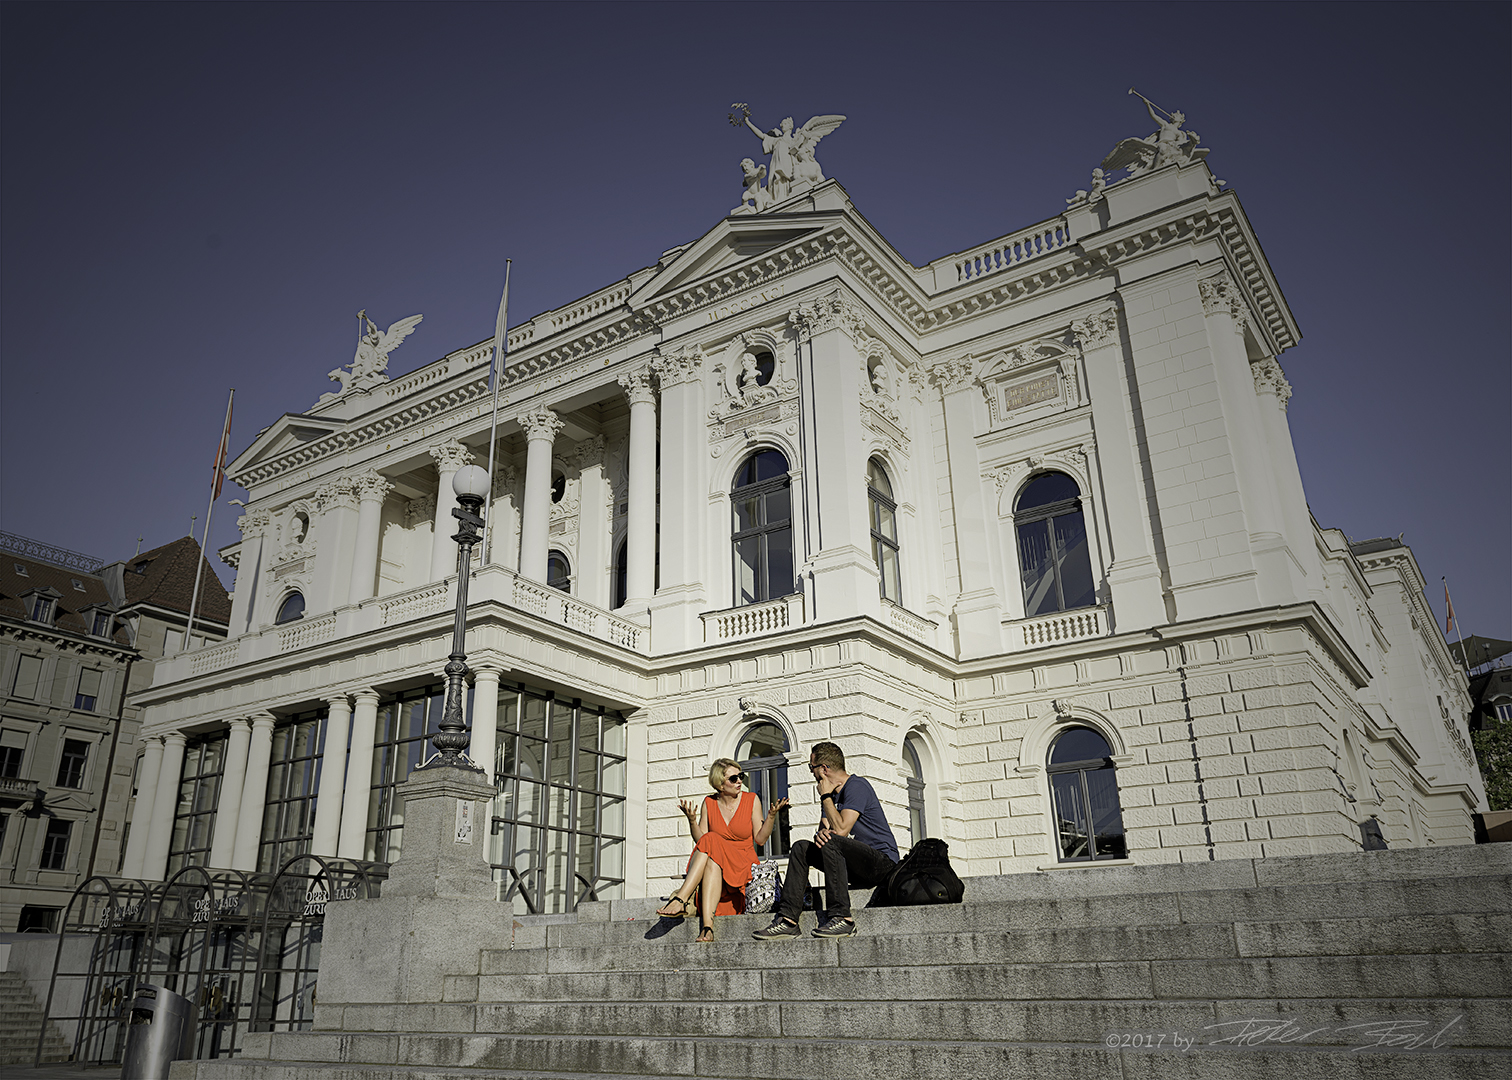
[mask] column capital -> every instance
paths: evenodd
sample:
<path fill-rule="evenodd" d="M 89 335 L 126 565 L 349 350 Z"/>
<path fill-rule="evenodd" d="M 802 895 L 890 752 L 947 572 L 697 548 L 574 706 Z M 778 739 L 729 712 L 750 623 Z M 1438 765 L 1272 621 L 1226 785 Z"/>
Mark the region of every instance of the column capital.
<path fill-rule="evenodd" d="M 321 485 L 314 494 L 314 499 L 321 511 L 336 508 L 355 509 L 358 501 L 354 482 L 350 477 L 338 476 Z"/>
<path fill-rule="evenodd" d="M 483 680 L 497 682 L 502 678 L 503 672 L 501 668 L 490 665 L 477 666 L 472 668 L 473 673 L 476 680 Z"/>
<path fill-rule="evenodd" d="M 444 441 L 427 449 L 440 473 L 455 472 L 473 462 L 472 454 L 460 441 L 454 439 Z"/>
<path fill-rule="evenodd" d="M 245 540 L 265 534 L 271 523 L 271 515 L 267 510 L 260 509 L 256 510 L 248 510 L 238 519 L 237 524 Z"/>
<path fill-rule="evenodd" d="M 352 697 L 360 702 L 366 702 L 375 703 L 379 700 L 380 696 L 379 692 L 370 688 L 362 688 L 352 692 Z"/>
<path fill-rule="evenodd" d="M 227 720 L 227 724 L 228 730 L 238 725 L 245 725 L 250 729 L 251 719 L 244 717 L 238 717 Z"/>
<path fill-rule="evenodd" d="M 1116 307 L 1110 307 L 1103 311 L 1092 314 L 1071 323 L 1071 332 L 1084 352 L 1110 344 L 1116 344 L 1118 339 L 1118 320 Z"/>
<path fill-rule="evenodd" d="M 1283 412 L 1286 411 L 1289 400 L 1292 395 L 1292 388 L 1279 363 L 1274 357 L 1265 357 L 1250 364 L 1256 394 L 1274 394 Z"/>
<path fill-rule="evenodd" d="M 668 387 L 699 381 L 702 376 L 703 355 L 698 347 L 676 351 L 671 354 L 658 357 L 652 362 L 651 366 L 664 390 Z"/>
<path fill-rule="evenodd" d="M 186 743 L 187 737 L 183 732 L 173 731 L 160 736 L 164 744 L 165 748 L 171 743 L 182 746 Z"/>
<path fill-rule="evenodd" d="M 814 335 L 838 328 L 854 339 L 861 333 L 862 314 L 859 308 L 838 289 L 813 302 L 801 304 L 788 313 L 789 326 L 795 331 L 800 342 L 809 341 Z"/>
<path fill-rule="evenodd" d="M 517 416 L 517 421 L 525 432 L 529 441 L 554 441 L 565 425 L 563 421 L 551 410 L 542 405 L 533 410 L 522 413 Z"/>
<path fill-rule="evenodd" d="M 955 359 L 942 361 L 933 365 L 929 370 L 930 381 L 939 389 L 946 394 L 969 388 L 976 384 L 974 366 L 969 355 Z"/>
<path fill-rule="evenodd" d="M 332 694 L 324 699 L 328 707 L 333 708 L 343 708 L 350 709 L 351 703 L 348 692 L 340 692 Z"/>
<path fill-rule="evenodd" d="M 260 727 L 266 727 L 270 729 L 276 724 L 277 719 L 272 713 L 262 712 L 253 715 L 250 719 L 251 724 L 254 730 Z"/>
<path fill-rule="evenodd" d="M 393 484 L 385 477 L 374 470 L 369 470 L 356 477 L 353 481 L 356 493 L 361 501 L 382 501 L 393 488 Z"/>
<path fill-rule="evenodd" d="M 617 376 L 616 381 L 625 391 L 630 404 L 655 404 L 655 390 L 652 383 L 653 365 L 648 363 Z M 521 421 L 523 427 L 525 422 L 523 417 Z"/>
<path fill-rule="evenodd" d="M 1226 270 L 1199 282 L 1199 291 L 1206 316 L 1225 314 L 1231 316 L 1235 332 L 1242 335 L 1248 320 L 1248 309 L 1241 293 L 1231 276 Z"/>

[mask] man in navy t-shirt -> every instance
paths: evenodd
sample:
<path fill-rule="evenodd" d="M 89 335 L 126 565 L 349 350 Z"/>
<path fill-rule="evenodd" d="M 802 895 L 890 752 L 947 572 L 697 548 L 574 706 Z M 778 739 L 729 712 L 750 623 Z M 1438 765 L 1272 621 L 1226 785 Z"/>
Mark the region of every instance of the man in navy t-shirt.
<path fill-rule="evenodd" d="M 777 913 L 770 926 L 753 934 L 757 939 L 770 940 L 800 936 L 798 923 L 808 885 L 810 867 L 822 867 L 826 876 L 826 921 L 812 932 L 819 937 L 844 937 L 856 934 L 849 898 L 850 885 L 862 888 L 879 886 L 898 863 L 898 848 L 872 785 L 864 778 L 846 773 L 842 749 L 833 742 L 821 742 L 812 747 L 809 765 L 820 795 L 821 824 L 813 842 L 799 841 L 792 846 Z"/>

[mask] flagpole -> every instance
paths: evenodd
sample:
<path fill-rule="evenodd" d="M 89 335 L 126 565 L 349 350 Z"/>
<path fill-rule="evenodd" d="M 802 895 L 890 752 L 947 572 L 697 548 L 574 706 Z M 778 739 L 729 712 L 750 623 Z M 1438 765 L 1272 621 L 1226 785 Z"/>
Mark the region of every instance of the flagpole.
<path fill-rule="evenodd" d="M 494 480 L 499 389 L 503 379 L 507 354 L 507 307 L 511 260 L 506 259 L 506 274 L 499 312 L 497 317 L 494 353 L 490 369 L 490 381 L 492 385 L 492 411 L 489 441 L 488 470 L 488 488 L 485 494 L 482 533 L 480 544 L 483 565 L 491 565 L 491 497 Z"/>
<path fill-rule="evenodd" d="M 1457 642 L 1460 647 L 1460 655 L 1467 677 L 1471 667 L 1467 653 L 1464 647 L 1462 625 L 1453 613 L 1452 601 L 1447 584 L 1447 579 L 1446 575 L 1441 578 L 1444 584 L 1448 619 L 1453 623 L 1457 636 Z"/>
<path fill-rule="evenodd" d="M 221 475 L 225 465 L 235 388 L 231 388 L 221 440 L 212 472 L 211 492 L 196 571 L 186 629 L 184 652 L 191 648 L 194 617 L 197 609 L 203 570 L 206 560 L 205 554 L 214 506 L 221 489 Z"/>

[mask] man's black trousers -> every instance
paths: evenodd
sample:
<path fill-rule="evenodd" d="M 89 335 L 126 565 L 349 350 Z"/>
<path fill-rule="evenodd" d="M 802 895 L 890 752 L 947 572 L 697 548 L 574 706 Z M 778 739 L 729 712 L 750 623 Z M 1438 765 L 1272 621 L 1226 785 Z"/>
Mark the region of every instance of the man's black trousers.
<path fill-rule="evenodd" d="M 897 864 L 886 855 L 850 837 L 833 836 L 821 847 L 809 841 L 796 841 L 790 852 L 778 913 L 794 923 L 798 922 L 808 885 L 810 867 L 822 869 L 826 877 L 826 912 L 829 917 L 851 917 L 849 887 L 868 888 L 882 884 Z"/>

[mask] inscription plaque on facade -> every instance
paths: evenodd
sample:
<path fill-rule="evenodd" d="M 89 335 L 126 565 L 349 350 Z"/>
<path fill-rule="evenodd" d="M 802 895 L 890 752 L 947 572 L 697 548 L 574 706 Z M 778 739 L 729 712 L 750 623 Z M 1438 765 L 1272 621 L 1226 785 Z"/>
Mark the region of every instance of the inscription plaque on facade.
<path fill-rule="evenodd" d="M 1058 376 L 1051 374 L 1004 388 L 1004 412 L 1010 412 L 1034 404 L 1059 397 Z"/>

